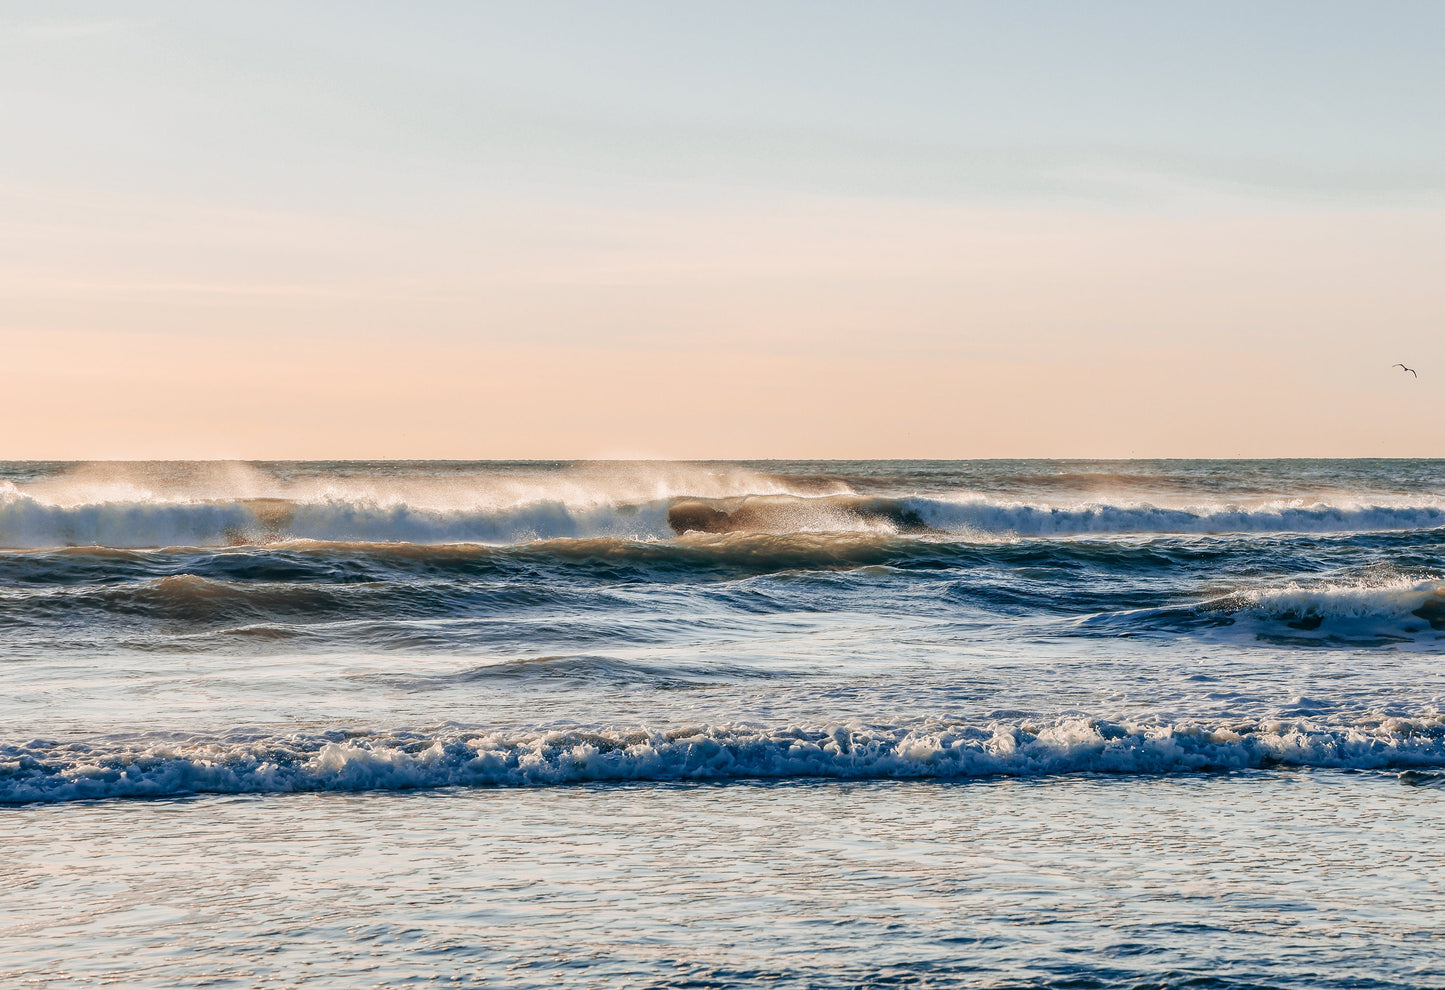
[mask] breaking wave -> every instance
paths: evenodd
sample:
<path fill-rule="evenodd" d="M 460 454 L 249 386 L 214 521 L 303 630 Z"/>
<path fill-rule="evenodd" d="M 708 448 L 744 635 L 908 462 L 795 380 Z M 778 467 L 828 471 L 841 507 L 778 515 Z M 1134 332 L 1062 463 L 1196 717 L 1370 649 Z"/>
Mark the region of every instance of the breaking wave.
<path fill-rule="evenodd" d="M 1240 590 L 1185 606 L 1140 609 L 1099 614 L 1079 621 L 1085 631 L 1119 634 L 1153 630 L 1171 632 L 1193 630 L 1279 642 L 1339 644 L 1366 646 L 1417 643 L 1434 646 L 1445 639 L 1445 583 L 1439 579 L 1303 583 L 1293 582 L 1282 587 Z"/>
<path fill-rule="evenodd" d="M 898 725 L 835 724 L 768 728 L 742 724 L 708 724 L 666 728 L 489 731 L 456 727 L 430 732 L 300 734 L 238 741 L 178 739 L 57 743 L 38 740 L 0 748 L 0 803 L 54 802 L 98 798 L 179 796 L 188 794 L 382 790 L 448 787 L 545 786 L 597 781 L 722 781 L 764 778 L 962 778 L 1003 775 L 1038 776 L 1080 773 L 1159 774 L 1256 769 L 1282 766 L 1417 771 L 1445 767 L 1445 716 L 1432 712 L 1411 717 L 1259 718 L 1213 722 L 1111 721 L 1083 718 L 976 725 L 940 720 Z"/>
<path fill-rule="evenodd" d="M 1445 505 L 1281 505 L 1162 508 L 1145 504 L 1093 504 L 1064 507 L 1018 503 L 980 497 L 890 498 L 837 495 L 754 494 L 722 497 L 676 496 L 639 502 L 572 503 L 561 500 L 540 500 L 513 505 L 452 508 L 329 498 L 310 502 L 264 497 L 234 500 L 140 501 L 52 504 L 11 487 L 0 493 L 0 547 L 13 548 L 84 546 L 127 548 L 182 546 L 208 547 L 271 544 L 295 540 L 431 544 L 462 543 L 505 545 L 541 540 L 604 538 L 658 540 L 694 533 L 927 535 L 958 538 L 1055 537 L 1166 534 L 1283 533 L 1316 534 L 1434 529 L 1445 527 Z"/>
<path fill-rule="evenodd" d="M 0 502 L 0 545 L 15 548 L 90 546 L 125 548 L 184 546 L 211 547 L 275 543 L 301 539 L 315 541 L 430 544 L 453 543 L 511 544 L 543 539 L 598 537 L 647 539 L 671 536 L 666 520 L 666 505 L 582 508 L 551 502 L 491 510 L 467 511 L 423 510 L 404 505 L 340 502 L 302 503 L 263 499 L 224 503 L 109 503 L 71 507 L 46 506 L 24 498 Z"/>
<path fill-rule="evenodd" d="M 1445 504 L 1396 505 L 1342 505 L 1272 502 L 1250 507 L 1226 505 L 1167 508 L 1146 504 L 1092 504 L 1070 507 L 1055 507 L 978 499 L 960 501 L 936 500 L 917 503 L 915 509 L 925 525 L 945 531 L 965 527 L 992 533 L 1009 533 L 1021 536 L 1057 536 L 1126 534 L 1329 533 L 1432 529 L 1445 526 Z"/>

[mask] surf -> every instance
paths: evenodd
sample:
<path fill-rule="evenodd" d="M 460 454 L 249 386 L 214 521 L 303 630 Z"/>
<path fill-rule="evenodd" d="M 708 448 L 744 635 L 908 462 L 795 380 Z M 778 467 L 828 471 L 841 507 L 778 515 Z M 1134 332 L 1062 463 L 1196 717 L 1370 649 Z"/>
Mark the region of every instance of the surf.
<path fill-rule="evenodd" d="M 1292 581 L 1282 585 L 1240 589 L 1188 604 L 1099 613 L 1076 620 L 1078 630 L 1092 634 L 1115 635 L 1187 635 L 1221 640 L 1254 641 L 1282 645 L 1355 646 L 1359 647 L 1408 646 L 1436 649 L 1445 641 L 1445 579 L 1435 575 L 1424 577 L 1380 576 L 1331 581 Z"/>
<path fill-rule="evenodd" d="M 1042 777 L 1086 773 L 1114 775 L 1212 773 L 1285 767 L 1417 772 L 1445 768 L 1445 717 L 1434 711 L 1407 716 L 1338 715 L 1324 719 L 1269 717 L 1215 721 L 1109 720 L 1079 717 L 970 723 L 938 718 L 898 724 L 690 724 L 665 726 L 492 729 L 453 727 L 430 730 L 300 733 L 244 739 L 146 738 L 57 742 L 40 740 L 0 747 L 0 804 L 205 794 L 399 790 L 450 787 L 549 787 L 594 782 L 735 781 L 766 779 L 961 779 L 1004 776 Z"/>
<path fill-rule="evenodd" d="M 977 498 L 888 498 L 849 496 L 734 496 L 716 499 L 687 496 L 635 503 L 572 504 L 553 499 L 502 507 L 443 509 L 336 499 L 302 502 L 272 498 L 207 501 L 122 501 L 54 506 L 14 492 L 0 496 L 0 548 L 27 549 L 86 546 L 122 549 L 272 545 L 296 541 L 320 542 L 507 545 L 559 539 L 669 540 L 693 534 L 749 533 L 775 535 L 823 533 L 930 536 L 956 539 L 1061 538 L 1164 535 L 1317 534 L 1445 529 L 1445 504 L 1391 505 L 1211 506 L 1171 509 L 1132 504 L 1062 507 Z"/>

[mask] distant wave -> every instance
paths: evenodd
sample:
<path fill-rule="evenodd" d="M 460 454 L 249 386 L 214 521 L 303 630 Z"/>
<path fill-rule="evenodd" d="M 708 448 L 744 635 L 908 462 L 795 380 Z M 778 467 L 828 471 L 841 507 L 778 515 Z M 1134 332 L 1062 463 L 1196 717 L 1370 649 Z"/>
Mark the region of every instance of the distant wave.
<path fill-rule="evenodd" d="M 909 506 L 926 526 L 943 531 L 963 529 L 1028 536 L 1124 535 L 1133 534 L 1330 533 L 1431 529 L 1445 526 L 1445 503 L 1413 505 L 1297 505 L 1276 502 L 1249 508 L 1226 505 L 1179 508 L 1163 508 L 1145 504 L 1118 505 L 1101 503 L 1070 507 L 1054 507 L 978 499 L 961 501 L 941 500 L 909 500 Z"/>
<path fill-rule="evenodd" d="M 1097 536 L 1143 534 L 1322 533 L 1432 529 L 1445 526 L 1445 503 L 1413 505 L 1336 505 L 1272 502 L 1257 506 L 1211 505 L 1183 508 L 1163 508 L 1147 504 L 1090 503 L 1068 506 L 1048 506 L 973 496 L 942 498 L 876 498 L 837 495 L 805 499 L 788 496 L 755 496 L 742 498 L 674 500 L 667 515 L 674 532 L 782 532 L 838 531 L 1001 536 Z"/>
<path fill-rule="evenodd" d="M 430 732 L 300 734 L 238 741 L 164 739 L 59 743 L 39 740 L 0 747 L 0 803 L 224 793 L 384 790 L 433 787 L 546 786 L 592 781 L 723 781 L 756 778 L 962 778 L 996 775 L 1049 775 L 1079 773 L 1151 774 L 1253 769 L 1278 766 L 1416 770 L 1445 767 L 1445 717 L 1433 712 L 1411 717 L 1259 718 L 1206 723 L 1064 719 L 1052 721 L 973 725 L 935 720 L 903 725 L 828 724 L 777 727 L 725 724 L 663 728 L 490 731 L 453 728 Z"/>
<path fill-rule="evenodd" d="M 318 541 L 433 544 L 452 543 L 512 544 L 541 539 L 600 537 L 655 539 L 674 535 L 666 522 L 667 503 L 627 506 L 570 507 L 560 502 L 535 503 L 511 508 L 467 511 L 423 510 L 407 506 L 344 502 L 296 503 L 267 499 L 214 503 L 144 503 L 122 502 L 62 507 L 41 504 L 23 497 L 0 501 L 0 545 L 13 548 L 88 546 L 123 548 L 183 546 L 211 547 L 271 543 L 302 539 Z"/>
<path fill-rule="evenodd" d="M 546 500 L 502 507 L 420 508 L 406 504 L 340 500 L 300 501 L 272 498 L 208 501 L 115 501 L 61 505 L 38 500 L 11 487 L 0 495 L 0 546 L 11 548 L 90 546 L 121 548 L 266 544 L 293 540 L 425 544 L 470 543 L 504 545 L 540 540 L 603 538 L 658 540 L 694 533 L 930 535 L 966 538 L 1106 536 L 1143 534 L 1344 533 L 1445 528 L 1445 503 L 1409 505 L 1299 505 L 1275 503 L 1246 508 L 1225 505 L 1179 508 L 1103 503 L 1059 507 L 966 496 L 947 498 L 879 498 L 850 495 L 753 495 L 712 498 L 674 496 L 642 502 L 570 504 L 563 500 Z"/>

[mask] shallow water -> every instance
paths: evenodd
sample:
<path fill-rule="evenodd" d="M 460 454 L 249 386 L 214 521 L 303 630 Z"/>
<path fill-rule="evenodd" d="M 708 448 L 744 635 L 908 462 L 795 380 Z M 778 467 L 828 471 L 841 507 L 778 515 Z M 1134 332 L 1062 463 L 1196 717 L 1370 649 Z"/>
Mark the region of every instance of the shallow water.
<path fill-rule="evenodd" d="M 453 977 L 521 985 L 696 985 L 1441 986 L 1439 852 L 1431 833 L 1445 790 L 1445 461 L 1097 462 L 0 464 L 0 837 L 15 854 L 1 867 L 13 901 L 0 946 L 4 982 L 193 985 L 231 972 L 234 985 L 445 985 Z"/>
<path fill-rule="evenodd" d="M 11 986 L 120 977 L 124 985 L 354 986 L 725 986 L 1416 987 L 1445 985 L 1439 921 L 1445 909 L 1445 855 L 1437 836 L 1445 786 L 1375 773 L 1255 771 L 1244 774 L 923 782 L 588 785 L 564 788 L 255 796 L 29 806 L 9 813 L 10 856 L 3 868 L 10 909 L 0 927 L 0 952 Z"/>

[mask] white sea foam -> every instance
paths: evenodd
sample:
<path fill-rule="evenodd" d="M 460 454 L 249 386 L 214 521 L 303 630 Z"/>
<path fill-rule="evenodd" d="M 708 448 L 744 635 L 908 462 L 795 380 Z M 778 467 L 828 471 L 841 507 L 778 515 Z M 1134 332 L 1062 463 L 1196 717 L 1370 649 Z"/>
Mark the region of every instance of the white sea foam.
<path fill-rule="evenodd" d="M 931 533 L 966 538 L 1238 533 L 1338 533 L 1445 528 L 1445 505 L 1333 506 L 1173 509 L 1136 505 L 1042 506 L 983 499 L 866 499 L 855 496 L 750 495 L 722 498 L 672 497 L 640 502 L 614 502 L 591 495 L 574 501 L 556 498 L 511 504 L 454 508 L 338 498 L 299 501 L 266 497 L 238 500 L 115 500 L 61 505 L 11 487 L 0 492 L 0 546 L 14 548 L 66 546 L 146 547 L 165 546 L 212 546 L 297 539 L 340 541 L 435 543 L 468 542 L 503 544 L 539 539 L 606 537 L 665 540 L 691 528 L 766 533 Z"/>
<path fill-rule="evenodd" d="M 661 462 L 581 462 L 569 465 L 507 464 L 260 465 L 234 462 L 81 463 L 25 480 L 0 482 L 0 547 L 218 545 L 300 539 L 331 541 L 511 543 L 535 539 L 603 537 L 667 538 L 687 532 L 930 534 L 970 539 L 1160 534 L 1364 532 L 1445 527 L 1445 501 L 1433 494 L 1332 494 L 1333 502 L 1261 497 L 1248 501 L 1149 502 L 1137 484 L 1094 502 L 1041 497 L 1036 475 L 1023 476 L 1017 499 L 958 490 L 919 495 L 902 490 L 907 478 L 890 481 L 887 494 L 859 494 L 845 481 L 822 473 L 774 474 L 740 465 Z"/>
<path fill-rule="evenodd" d="M 908 499 L 905 504 L 929 527 L 943 531 L 969 530 L 1023 536 L 1065 536 L 1164 533 L 1168 534 L 1361 532 L 1439 528 L 1445 525 L 1445 503 L 1432 501 L 1388 504 L 1310 504 L 1274 501 L 1248 506 L 1229 504 L 1203 504 L 1185 507 L 1160 507 L 1145 503 L 1081 503 L 1058 506 L 963 496 L 953 499 Z"/>
<path fill-rule="evenodd" d="M 804 506 L 819 495 L 847 493 L 847 485 L 826 481 L 795 482 L 736 466 L 663 462 L 585 463 L 559 468 L 543 466 L 389 466 L 385 469 L 344 468 L 292 476 L 241 462 L 84 463 L 27 483 L 0 482 L 0 547 L 105 546 L 109 547 L 210 546 L 291 539 L 426 543 L 471 542 L 505 544 L 537 539 L 596 537 L 665 538 L 675 535 L 667 520 L 668 505 L 677 498 L 725 499 L 778 496 Z M 826 530 L 851 521 L 837 513 L 833 524 L 821 521 L 812 528 Z"/>
<path fill-rule="evenodd" d="M 724 724 L 665 728 L 490 731 L 455 729 L 426 733 L 296 735 L 243 742 L 146 741 L 57 744 L 39 741 L 0 748 L 0 803 L 213 793 L 368 790 L 455 786 L 542 786 L 594 781 L 732 780 L 754 778 L 962 778 L 993 775 L 1049 775 L 1088 772 L 1130 774 L 1234 770 L 1280 766 L 1385 769 L 1445 767 L 1445 716 L 1431 711 L 1412 717 L 1263 718 L 1213 722 L 1109 721 L 1075 718 L 1047 722 L 971 725 L 937 719 L 909 725 L 842 724 L 776 727 Z"/>
<path fill-rule="evenodd" d="M 1272 618 L 1317 616 L 1323 619 L 1346 620 L 1397 618 L 1413 615 L 1433 603 L 1445 603 L 1445 584 L 1439 579 L 1386 578 L 1378 580 L 1363 579 L 1350 582 L 1289 583 L 1281 587 L 1245 590 L 1218 601 L 1220 605 Z"/>
<path fill-rule="evenodd" d="M 1380 645 L 1411 645 L 1434 651 L 1445 638 L 1445 582 L 1438 576 L 1422 578 L 1387 574 L 1344 581 L 1290 582 L 1281 586 L 1241 589 L 1189 605 L 1107 612 L 1075 620 L 1083 630 L 1113 634 L 1160 630 L 1170 635 L 1185 631 L 1232 639 L 1343 642 Z"/>
<path fill-rule="evenodd" d="M 309 503 L 110 502 L 70 507 L 46 505 L 24 497 L 0 498 L 0 546 L 18 548 L 69 546 L 99 546 L 119 548 L 182 546 L 219 546 L 301 539 L 323 541 L 508 544 L 540 539 L 595 537 L 654 539 L 674 536 L 667 522 L 667 503 L 621 506 L 572 507 L 560 502 L 542 502 L 487 511 L 437 511 L 398 505 L 336 501 Z"/>

